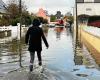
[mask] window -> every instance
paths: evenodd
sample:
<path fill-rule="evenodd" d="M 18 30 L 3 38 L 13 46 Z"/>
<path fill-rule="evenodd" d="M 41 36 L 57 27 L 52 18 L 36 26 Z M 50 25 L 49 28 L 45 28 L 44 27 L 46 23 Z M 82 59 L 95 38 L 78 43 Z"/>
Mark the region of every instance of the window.
<path fill-rule="evenodd" d="M 99 2 L 100 4 L 100 0 L 94 0 L 94 2 Z"/>
<path fill-rule="evenodd" d="M 89 3 L 94 2 L 94 0 L 84 0 L 84 2 L 88 2 Z"/>
<path fill-rule="evenodd" d="M 86 11 L 92 11 L 92 9 L 90 8 L 86 8 Z"/>
<path fill-rule="evenodd" d="M 77 3 L 84 3 L 84 0 L 76 0 Z"/>

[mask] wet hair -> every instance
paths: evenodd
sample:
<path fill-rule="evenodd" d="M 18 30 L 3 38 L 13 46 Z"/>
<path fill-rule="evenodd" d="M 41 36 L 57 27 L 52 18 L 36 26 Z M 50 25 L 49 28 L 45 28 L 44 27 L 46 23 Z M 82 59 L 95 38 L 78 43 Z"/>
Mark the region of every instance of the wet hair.
<path fill-rule="evenodd" d="M 34 27 L 35 26 L 39 26 L 40 24 L 40 20 L 37 18 L 35 18 L 32 23 Z"/>

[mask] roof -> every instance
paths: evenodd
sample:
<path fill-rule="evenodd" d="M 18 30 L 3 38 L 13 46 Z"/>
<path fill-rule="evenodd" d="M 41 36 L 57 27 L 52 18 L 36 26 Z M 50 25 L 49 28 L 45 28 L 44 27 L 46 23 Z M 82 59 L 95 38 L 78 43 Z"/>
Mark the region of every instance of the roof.
<path fill-rule="evenodd" d="M 6 4 L 1 0 L 0 1 L 0 13 L 6 13 Z"/>

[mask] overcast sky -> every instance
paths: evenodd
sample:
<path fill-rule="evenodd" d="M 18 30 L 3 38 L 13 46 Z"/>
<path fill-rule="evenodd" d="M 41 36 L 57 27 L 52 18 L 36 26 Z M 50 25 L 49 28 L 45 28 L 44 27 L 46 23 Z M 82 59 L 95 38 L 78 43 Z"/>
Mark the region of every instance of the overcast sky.
<path fill-rule="evenodd" d="M 74 1 L 76 0 L 21 0 L 26 2 L 24 3 L 27 5 L 28 11 L 35 13 L 37 12 L 39 8 L 42 8 L 48 11 L 49 14 L 53 14 L 51 13 L 55 14 L 57 12 L 55 11 L 60 11 L 64 14 L 68 12 L 69 11 L 73 12 L 71 11 L 73 10 L 72 7 L 74 7 Z M 9 0 L 4 0 L 2 1 L 6 2 Z M 19 1 L 20 0 L 18 0 L 18 1 Z"/>

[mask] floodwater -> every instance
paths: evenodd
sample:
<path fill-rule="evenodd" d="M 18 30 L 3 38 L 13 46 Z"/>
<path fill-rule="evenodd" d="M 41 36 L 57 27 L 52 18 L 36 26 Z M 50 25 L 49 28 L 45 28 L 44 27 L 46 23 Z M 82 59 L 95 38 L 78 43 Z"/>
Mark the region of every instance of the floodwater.
<path fill-rule="evenodd" d="M 45 34 L 49 44 L 49 49 L 46 49 L 45 45 L 43 43 L 43 49 L 42 53 L 43 65 L 44 69 L 43 74 L 42 73 L 39 80 L 99 80 L 100 78 L 100 73 L 98 65 L 95 62 L 95 61 L 88 52 L 84 46 L 81 50 L 81 48 L 78 49 L 77 54 L 75 48 L 75 43 L 73 35 L 73 33 L 69 31 L 69 29 L 62 28 L 56 27 L 58 28 L 43 28 Z M 20 69 L 20 62 L 24 68 L 24 71 L 28 72 L 29 59 L 30 57 L 29 53 L 27 49 L 28 47 L 24 42 L 24 36 L 22 36 L 21 42 L 21 46 L 19 46 L 19 41 L 15 38 L 17 37 L 12 38 L 11 36 L 9 37 L 5 37 L 7 38 L 0 39 L 2 42 L 0 44 L 0 78 L 4 77 L 6 75 L 11 73 L 12 72 Z M 39 63 L 38 62 L 37 57 L 35 57 L 34 67 L 35 66 Z M 20 61 L 20 52 L 22 57 Z M 44 75 L 47 77 L 46 79 L 41 76 L 45 76 Z M 34 71 L 35 74 L 38 71 Z M 34 79 L 29 79 L 32 80 Z M 36 70 L 38 70 L 37 68 Z M 39 77 L 38 75 L 37 77 Z M 20 48 L 22 49 L 19 49 Z"/>

